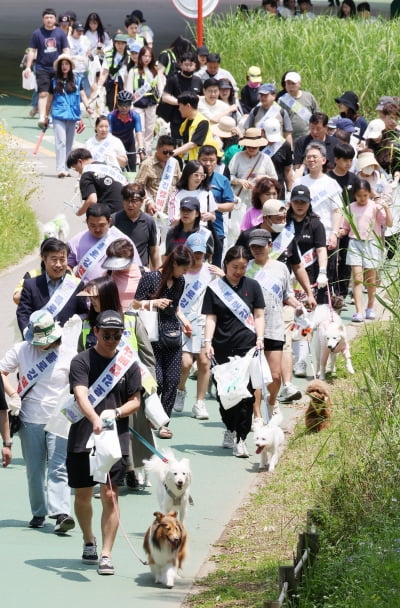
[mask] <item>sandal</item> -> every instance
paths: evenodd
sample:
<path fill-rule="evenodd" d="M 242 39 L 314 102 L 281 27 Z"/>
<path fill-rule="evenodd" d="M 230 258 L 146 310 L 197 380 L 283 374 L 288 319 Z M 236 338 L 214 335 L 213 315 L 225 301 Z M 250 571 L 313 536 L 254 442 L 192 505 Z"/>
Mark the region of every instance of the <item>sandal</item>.
<path fill-rule="evenodd" d="M 169 439 L 173 437 L 173 434 L 171 430 L 167 427 L 163 426 L 162 428 L 161 426 L 158 432 L 158 437 L 162 439 Z"/>

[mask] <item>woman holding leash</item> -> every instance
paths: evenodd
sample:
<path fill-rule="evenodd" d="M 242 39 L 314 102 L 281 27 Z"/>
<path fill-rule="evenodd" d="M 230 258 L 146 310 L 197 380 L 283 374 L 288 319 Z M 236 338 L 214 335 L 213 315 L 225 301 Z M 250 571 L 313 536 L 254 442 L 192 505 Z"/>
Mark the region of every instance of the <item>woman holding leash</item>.
<path fill-rule="evenodd" d="M 249 259 L 247 248 L 233 246 L 227 251 L 223 265 L 225 276 L 212 282 L 207 288 L 204 298 L 202 313 L 207 315 L 204 336 L 205 352 L 208 358 L 214 356 L 218 364 L 226 363 L 231 356 L 243 356 L 255 346 L 262 350 L 264 346 L 264 298 L 259 282 L 245 276 Z M 245 458 L 249 456 L 245 441 L 251 427 L 254 399 L 254 390 L 250 382 L 247 388 L 251 392 L 251 396 L 242 400 L 237 404 L 229 409 L 225 410 L 217 393 L 217 399 L 220 405 L 220 414 L 226 427 L 222 447 L 227 448 L 233 448 L 233 455 L 239 458 Z"/>

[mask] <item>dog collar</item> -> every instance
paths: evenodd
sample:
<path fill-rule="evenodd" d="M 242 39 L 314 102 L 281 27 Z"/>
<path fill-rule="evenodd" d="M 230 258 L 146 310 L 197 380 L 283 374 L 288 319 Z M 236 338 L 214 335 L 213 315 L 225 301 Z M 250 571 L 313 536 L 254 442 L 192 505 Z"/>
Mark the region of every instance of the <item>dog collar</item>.
<path fill-rule="evenodd" d="M 169 497 L 172 498 L 174 507 L 175 506 L 179 506 L 182 500 L 183 495 L 179 497 L 174 494 L 173 493 L 167 486 L 164 482 L 164 487 Z M 194 504 L 194 502 L 190 494 L 189 497 L 189 503 L 192 507 Z"/>

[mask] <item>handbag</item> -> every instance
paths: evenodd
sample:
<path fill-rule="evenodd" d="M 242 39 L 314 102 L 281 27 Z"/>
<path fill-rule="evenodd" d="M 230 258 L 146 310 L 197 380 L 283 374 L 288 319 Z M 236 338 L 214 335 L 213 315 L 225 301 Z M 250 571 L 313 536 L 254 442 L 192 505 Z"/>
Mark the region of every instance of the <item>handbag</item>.
<path fill-rule="evenodd" d="M 139 309 L 138 314 L 146 329 L 150 342 L 157 342 L 159 339 L 159 329 L 158 314 L 156 310 L 153 310 L 153 303 L 150 299 L 149 307 L 151 308 L 149 310 Z"/>
<path fill-rule="evenodd" d="M 182 334 L 181 329 L 165 329 L 160 325 L 159 332 L 159 339 L 158 341 L 161 347 L 168 350 L 171 349 L 175 349 L 180 347 L 182 343 Z"/>
<path fill-rule="evenodd" d="M 145 415 L 147 419 L 152 425 L 156 429 L 160 428 L 168 423 L 170 419 L 166 413 L 162 405 L 161 401 L 156 391 L 144 399 L 145 404 L 144 409 Z"/>

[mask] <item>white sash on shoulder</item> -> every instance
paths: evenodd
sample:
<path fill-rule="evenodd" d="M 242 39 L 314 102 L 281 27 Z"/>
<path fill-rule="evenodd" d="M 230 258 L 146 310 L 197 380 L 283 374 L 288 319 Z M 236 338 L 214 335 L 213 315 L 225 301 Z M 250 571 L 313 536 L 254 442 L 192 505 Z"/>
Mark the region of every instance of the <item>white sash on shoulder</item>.
<path fill-rule="evenodd" d="M 37 362 L 33 364 L 31 369 L 21 375 L 20 374 L 17 391 L 21 399 L 26 395 L 29 390 L 46 374 L 47 374 L 53 369 L 58 357 L 58 353 L 54 350 L 47 352 L 44 351 L 42 357 Z"/>
<path fill-rule="evenodd" d="M 243 324 L 246 328 L 255 333 L 254 318 L 248 306 L 232 288 L 231 286 L 221 279 L 218 279 L 211 282 L 209 286 L 210 288 L 226 306 Z"/>
<path fill-rule="evenodd" d="M 179 304 L 181 310 L 186 313 L 201 296 L 204 293 L 207 286 L 213 278 L 210 272 L 208 264 L 204 264 L 201 269 L 200 272 L 193 275 L 187 274 L 185 276 L 185 286 Z"/>
<path fill-rule="evenodd" d="M 286 250 L 294 238 L 294 230 L 293 232 L 289 229 L 285 227 L 281 233 L 275 238 L 272 244 L 272 248 L 269 257 L 273 259 L 278 259 L 282 253 Z"/>
<path fill-rule="evenodd" d="M 42 307 L 43 310 L 47 310 L 53 317 L 56 317 L 65 306 L 78 286 L 79 282 L 76 277 L 69 274 L 66 274 L 63 281 L 57 288 L 45 306 Z"/>
<path fill-rule="evenodd" d="M 86 274 L 101 261 L 109 244 L 114 241 L 117 237 L 115 233 L 114 227 L 110 227 L 105 236 L 100 239 L 90 248 L 79 262 L 75 270 L 75 274 L 80 280 L 85 280 Z"/>
<path fill-rule="evenodd" d="M 90 163 L 92 164 L 85 165 L 83 169 L 83 173 L 89 172 L 93 172 L 97 177 L 102 178 L 110 177 L 115 181 L 120 183 L 121 185 L 125 185 L 128 183 L 126 179 L 120 170 L 110 165 L 99 163 L 94 164 Z"/>
<path fill-rule="evenodd" d="M 172 184 L 176 166 L 176 160 L 170 156 L 164 168 L 163 172 L 158 189 L 155 202 L 157 212 L 163 212 L 165 207 Z"/>
<path fill-rule="evenodd" d="M 284 103 L 288 107 L 303 120 L 309 125 L 309 120 L 312 114 L 309 110 L 298 101 L 287 93 L 280 97 L 280 101 Z"/>

